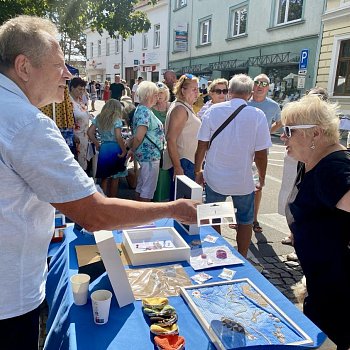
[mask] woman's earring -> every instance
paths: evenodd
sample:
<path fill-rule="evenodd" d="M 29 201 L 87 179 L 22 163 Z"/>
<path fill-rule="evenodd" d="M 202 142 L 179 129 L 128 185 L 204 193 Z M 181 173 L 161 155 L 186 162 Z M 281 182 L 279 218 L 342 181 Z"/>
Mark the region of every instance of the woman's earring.
<path fill-rule="evenodd" d="M 315 144 L 313 140 L 312 143 L 310 147 L 310 149 L 314 150 L 315 148 Z"/>

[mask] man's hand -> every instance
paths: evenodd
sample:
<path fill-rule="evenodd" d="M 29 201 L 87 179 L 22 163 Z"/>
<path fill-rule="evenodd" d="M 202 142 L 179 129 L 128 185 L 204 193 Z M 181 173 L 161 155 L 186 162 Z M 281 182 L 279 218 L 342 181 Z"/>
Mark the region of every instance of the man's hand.
<path fill-rule="evenodd" d="M 265 185 L 265 179 L 259 176 L 259 181 L 255 186 L 255 192 L 259 191 L 263 190 L 262 189 Z"/>
<path fill-rule="evenodd" d="M 199 202 L 186 199 L 178 199 L 178 200 L 171 202 L 168 203 L 172 206 L 173 206 L 172 211 L 173 209 L 172 217 L 182 223 L 187 224 L 196 224 L 197 222 L 197 211 L 196 206 L 201 203 Z"/>
<path fill-rule="evenodd" d="M 204 186 L 204 182 L 203 171 L 198 171 L 200 172 L 196 172 L 195 175 L 195 182 L 202 186 L 202 187 Z"/>

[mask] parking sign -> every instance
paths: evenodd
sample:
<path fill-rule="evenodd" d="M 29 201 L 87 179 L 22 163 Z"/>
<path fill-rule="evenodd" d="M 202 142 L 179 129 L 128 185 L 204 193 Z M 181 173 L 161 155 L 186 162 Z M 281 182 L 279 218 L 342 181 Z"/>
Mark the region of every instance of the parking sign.
<path fill-rule="evenodd" d="M 308 57 L 309 51 L 308 49 L 304 49 L 301 51 L 299 65 L 299 70 L 305 70 L 307 69 L 308 61 Z"/>

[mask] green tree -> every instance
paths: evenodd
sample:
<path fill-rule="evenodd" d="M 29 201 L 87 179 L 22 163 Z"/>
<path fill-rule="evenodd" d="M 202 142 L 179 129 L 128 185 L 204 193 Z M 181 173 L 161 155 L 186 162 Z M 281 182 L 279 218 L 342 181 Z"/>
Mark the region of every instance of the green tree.
<path fill-rule="evenodd" d="M 0 0 L 0 24 L 11 18 L 12 18 L 18 15 L 32 15 L 43 16 L 46 14 L 49 7 L 47 0 Z"/>
<path fill-rule="evenodd" d="M 66 57 L 70 56 L 72 52 L 85 55 L 86 47 L 84 32 L 85 28 L 91 28 L 101 34 L 105 29 L 114 39 L 118 34 L 125 38 L 138 32 L 147 31 L 150 27 L 150 23 L 145 13 L 136 9 L 138 5 L 152 4 L 156 4 L 159 0 L 0 0 L 0 23 L 17 15 L 23 14 L 43 16 L 50 18 L 56 25 L 61 35 L 60 43 Z"/>

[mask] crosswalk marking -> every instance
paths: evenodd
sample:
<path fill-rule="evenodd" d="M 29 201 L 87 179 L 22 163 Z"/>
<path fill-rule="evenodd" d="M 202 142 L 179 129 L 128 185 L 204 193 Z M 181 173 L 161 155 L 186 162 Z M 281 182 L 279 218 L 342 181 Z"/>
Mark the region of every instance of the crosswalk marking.
<path fill-rule="evenodd" d="M 265 225 L 263 226 L 268 226 L 276 230 L 285 234 L 285 235 L 289 234 L 290 231 L 285 217 L 284 216 L 277 213 L 272 213 L 268 214 L 259 214 L 259 223 Z"/>

